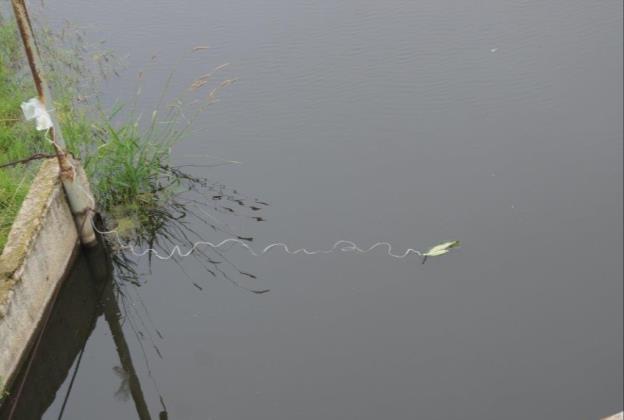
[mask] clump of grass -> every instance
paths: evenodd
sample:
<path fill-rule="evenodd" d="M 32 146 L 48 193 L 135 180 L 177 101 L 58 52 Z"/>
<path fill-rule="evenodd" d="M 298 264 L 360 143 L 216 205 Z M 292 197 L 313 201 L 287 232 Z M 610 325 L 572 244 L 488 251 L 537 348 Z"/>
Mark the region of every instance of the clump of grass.
<path fill-rule="evenodd" d="M 102 165 L 97 165 L 97 159 L 102 163 L 109 161 L 99 156 L 96 142 L 106 142 L 111 130 L 97 129 L 93 113 L 78 103 L 93 93 L 92 88 L 105 73 L 105 64 L 112 61 L 109 53 L 99 53 L 95 59 L 98 70 L 94 74 L 85 58 L 89 50 L 81 43 L 82 33 L 65 28 L 59 35 L 46 29 L 37 34 L 41 53 L 48 68 L 46 73 L 55 93 L 53 108 L 61 122 L 68 139 L 68 150 L 75 155 L 94 163 L 88 167 L 94 172 L 103 172 Z M 26 158 L 36 153 L 53 152 L 44 134 L 36 131 L 32 123 L 23 121 L 20 104 L 36 94 L 16 26 L 12 20 L 4 20 L 0 14 L 0 165 Z M 13 221 L 28 191 L 29 186 L 39 165 L 38 160 L 27 163 L 0 169 L 0 253 L 4 247 Z M 116 196 L 115 186 L 103 182 L 97 192 L 106 190 L 108 196 Z M 109 150 L 117 150 L 117 154 L 122 153 L 126 146 L 117 140 Z M 120 199 L 130 196 L 122 193 Z"/>
<path fill-rule="evenodd" d="M 210 90 L 201 88 L 208 85 L 214 72 L 221 69 L 223 65 L 195 80 L 182 94 L 169 99 L 169 88 L 176 72 L 171 72 L 161 93 L 159 101 L 148 119 L 142 118 L 142 112 L 136 107 L 142 87 L 142 74 L 138 78 L 139 86 L 135 97 L 126 104 L 117 105 L 108 113 L 96 106 L 89 109 L 84 103 L 78 104 L 65 101 L 57 107 L 68 150 L 81 159 L 91 182 L 98 208 L 109 228 L 117 228 L 123 238 L 140 242 L 150 238 L 147 242 L 154 241 L 154 233 L 159 231 L 173 215 L 169 210 L 179 205 L 178 198 L 184 191 L 207 184 L 207 180 L 196 178 L 172 167 L 170 163 L 171 149 L 184 138 L 197 119 L 207 107 L 216 101 L 219 90 L 231 84 L 233 80 L 227 80 L 217 83 Z"/>
<path fill-rule="evenodd" d="M 233 80 L 213 81 L 214 74 L 226 65 L 221 65 L 194 80 L 183 94 L 169 99 L 169 90 L 175 71 L 170 74 L 157 105 L 148 120 L 142 119 L 136 104 L 137 98 L 108 112 L 99 107 L 95 88 L 99 80 L 115 73 L 114 59 L 109 52 L 92 53 L 84 44 L 82 34 L 66 28 L 59 35 L 46 30 L 38 31 L 38 41 L 55 100 L 53 108 L 61 127 L 68 151 L 81 160 L 90 180 L 102 228 L 115 230 L 123 240 L 139 247 L 150 247 L 165 255 L 175 246 L 191 246 L 194 241 L 203 240 L 190 223 L 191 219 L 212 229 L 237 236 L 205 209 L 229 216 L 240 216 L 259 222 L 265 220 L 256 213 L 267 203 L 246 197 L 223 185 L 189 175 L 170 164 L 171 148 L 182 140 L 201 113 L 216 100 L 220 90 L 232 84 Z M 0 118 L 6 118 L 6 122 L 0 121 L 0 151 L 3 157 L 1 163 L 25 158 L 36 152 L 51 152 L 48 142 L 32 126 L 21 121 L 20 103 L 34 95 L 28 72 L 22 71 L 25 67 L 20 44 L 14 27 L 0 20 Z M 31 163 L 0 171 L 0 250 L 3 244 L 3 228 L 7 232 L 37 167 Z M 194 255 L 212 276 L 220 275 L 242 288 L 219 264 L 227 260 L 218 251 L 198 249 Z M 112 255 L 120 277 L 136 283 L 138 278 L 132 257 L 122 252 Z M 229 264 L 242 276 L 250 278 L 256 277 Z M 114 236 L 108 244 L 114 249 L 119 248 Z M 95 57 L 95 64 L 86 60 L 84 56 Z M 203 48 L 189 50 L 190 54 L 199 53 Z M 238 236 L 250 242 L 254 238 Z M 181 264 L 175 256 L 173 262 Z"/>
<path fill-rule="evenodd" d="M 149 224 L 154 225 L 154 214 L 169 204 L 178 184 L 168 171 L 170 148 L 180 137 L 183 130 L 179 126 L 182 104 L 178 98 L 176 107 L 169 107 L 167 114 L 170 124 L 161 126 L 155 110 L 151 123 L 144 128 L 135 110 L 118 107 L 108 115 L 84 99 L 93 95 L 93 87 L 99 77 L 105 77 L 107 72 L 106 64 L 114 61 L 108 52 L 92 54 L 82 42 L 82 33 L 65 28 L 60 36 L 46 29 L 38 33 L 40 47 L 54 95 L 54 109 L 62 128 L 69 152 L 81 159 L 91 181 L 98 208 L 111 225 L 118 225 L 118 220 L 131 221 L 135 229 L 124 229 L 127 234 L 139 235 Z M 33 125 L 23 121 L 20 108 L 21 103 L 35 94 L 15 25 L 0 18 L 0 165 L 22 159 L 38 152 L 50 152 L 50 146 L 42 134 L 35 131 Z M 0 250 L 4 247 L 12 222 L 21 205 L 37 167 L 37 162 L 0 169 Z M 95 58 L 95 69 L 84 58 L 86 54 Z"/>

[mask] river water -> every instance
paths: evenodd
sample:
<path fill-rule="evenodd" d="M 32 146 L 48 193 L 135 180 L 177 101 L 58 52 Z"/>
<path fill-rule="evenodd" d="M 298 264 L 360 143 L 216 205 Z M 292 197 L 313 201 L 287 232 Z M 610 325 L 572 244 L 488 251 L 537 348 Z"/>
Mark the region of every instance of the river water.
<path fill-rule="evenodd" d="M 417 257 L 396 260 L 379 250 L 367 254 L 289 255 L 277 250 L 257 258 L 237 247 L 224 253 L 240 270 L 256 275 L 237 278 L 245 286 L 272 289 L 258 296 L 208 274 L 198 260 L 186 258 L 181 267 L 169 261 L 140 262 L 142 287 L 127 288 L 134 311 L 121 320 L 150 415 L 179 419 L 579 419 L 597 418 L 622 410 L 622 231 L 622 1 L 431 1 L 319 1 L 301 0 L 229 1 L 113 0 L 98 2 L 47 0 L 44 13 L 55 26 L 66 19 L 88 27 L 90 41 L 105 40 L 108 47 L 127 58 L 127 69 L 105 86 L 104 103 L 131 98 L 142 70 L 147 84 L 139 103 L 149 116 L 170 70 L 177 68 L 171 91 L 182 91 L 196 77 L 226 62 L 222 78 L 236 78 L 173 153 L 176 164 L 210 164 L 225 159 L 243 163 L 191 170 L 269 204 L 261 213 L 265 221 L 223 215 L 234 230 L 254 237 L 254 248 L 282 241 L 295 248 L 321 249 L 345 238 L 365 247 L 379 241 L 390 241 L 396 249 L 422 249 L 447 240 L 461 240 L 462 247 L 423 265 Z M 88 338 L 63 414 L 68 419 L 136 419 L 137 415 L 107 322 L 100 316 Z M 70 384 L 69 373 L 43 418 L 57 419 Z M 194 46 L 211 47 L 185 56 Z M 216 233 L 205 240 L 224 239 Z"/>

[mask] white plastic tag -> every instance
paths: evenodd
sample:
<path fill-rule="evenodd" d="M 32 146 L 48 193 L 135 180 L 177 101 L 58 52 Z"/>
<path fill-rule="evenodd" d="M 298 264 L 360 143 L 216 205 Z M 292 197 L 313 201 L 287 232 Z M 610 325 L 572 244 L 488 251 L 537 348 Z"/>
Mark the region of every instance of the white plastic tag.
<path fill-rule="evenodd" d="M 36 97 L 22 103 L 21 106 L 25 119 L 28 121 L 35 119 L 36 123 L 36 129 L 40 131 L 47 130 L 53 126 L 52 121 L 50 116 L 43 103 Z"/>

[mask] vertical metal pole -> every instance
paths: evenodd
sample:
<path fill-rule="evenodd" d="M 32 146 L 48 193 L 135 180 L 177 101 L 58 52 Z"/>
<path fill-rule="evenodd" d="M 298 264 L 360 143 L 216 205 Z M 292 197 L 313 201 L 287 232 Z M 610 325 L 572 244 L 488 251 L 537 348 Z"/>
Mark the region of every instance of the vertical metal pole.
<path fill-rule="evenodd" d="M 60 176 L 76 225 L 80 239 L 83 245 L 92 246 L 96 244 L 96 237 L 91 223 L 94 209 L 94 204 L 87 179 L 80 165 L 65 153 L 65 144 L 62 133 L 54 112 L 49 112 L 52 124 L 50 131 L 51 139 L 60 167 Z M 40 102 L 45 106 L 53 103 L 50 91 L 44 76 L 38 49 L 35 40 L 29 15 L 24 0 L 11 0 L 13 9 Z"/>
<path fill-rule="evenodd" d="M 24 0 L 12 0 L 11 2 L 30 68 L 40 102 L 45 106 L 49 103 L 53 103 L 50 91 L 47 83 L 43 75 L 44 73 L 35 39 L 32 29 L 31 23 Z M 52 120 L 53 126 L 51 130 L 51 139 L 57 150 L 57 154 L 60 153 L 64 154 L 65 143 L 58 122 L 52 112 L 50 115 Z"/>

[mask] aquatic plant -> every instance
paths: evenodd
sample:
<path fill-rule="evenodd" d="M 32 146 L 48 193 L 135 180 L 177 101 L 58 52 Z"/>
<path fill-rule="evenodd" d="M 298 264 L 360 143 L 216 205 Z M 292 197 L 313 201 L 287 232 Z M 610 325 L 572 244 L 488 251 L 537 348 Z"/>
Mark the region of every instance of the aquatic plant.
<path fill-rule="evenodd" d="M 199 238 L 190 225 L 191 220 L 209 226 L 212 230 L 231 233 L 228 226 L 220 222 L 211 212 L 237 215 L 247 209 L 251 214 L 242 215 L 258 222 L 264 220 L 257 212 L 267 203 L 242 197 L 237 191 L 204 178 L 192 176 L 170 162 L 171 148 L 184 138 L 199 116 L 216 101 L 219 91 L 233 83 L 233 79 L 213 80 L 213 76 L 227 65 L 219 65 L 196 79 L 180 95 L 170 95 L 170 87 L 175 75 L 175 68 L 171 71 L 161 92 L 159 101 L 147 120 L 138 105 L 143 86 L 143 72 L 137 79 L 138 87 L 134 96 L 108 110 L 99 103 L 99 93 L 95 87 L 103 80 L 116 74 L 119 63 L 109 51 L 95 52 L 85 43 L 82 31 L 67 25 L 58 34 L 40 25 L 37 36 L 54 98 L 52 109 L 60 123 L 68 152 L 81 160 L 91 182 L 94 197 L 92 210 L 98 212 L 101 230 L 115 229 L 116 236 L 136 246 L 160 249 L 176 246 L 190 246 Z M 20 74 L 25 65 L 14 25 L 5 22 L 1 27 L 9 40 L 3 56 L 12 57 L 10 76 L 23 82 L 14 86 L 12 93 L 13 102 L 6 105 L 16 125 L 29 134 L 17 143 L 15 133 L 6 136 L 8 144 L 19 144 L 14 152 L 0 163 L 23 159 L 33 153 L 50 152 L 48 142 L 29 125 L 24 126 L 19 113 L 19 104 L 33 94 L 33 90 L 24 88 L 29 82 L 28 73 Z M 15 198 L 2 198 L 3 207 L 11 206 L 11 211 L 0 211 L 7 232 L 28 188 L 28 182 L 37 167 L 31 160 L 27 165 L 18 165 L 0 169 L 0 175 L 9 176 L 2 196 Z M 256 278 L 230 264 L 227 270 L 220 264 L 227 260 L 217 250 L 193 253 L 211 275 L 224 277 L 241 288 L 238 281 L 226 272 L 234 269 L 236 274 Z M 138 283 L 135 260 L 106 235 L 104 236 L 114 253 L 114 260 L 121 278 Z M 188 54 L 196 54 L 205 50 L 201 47 L 189 48 Z"/>

